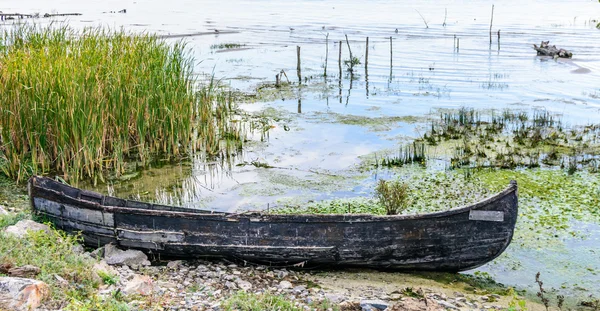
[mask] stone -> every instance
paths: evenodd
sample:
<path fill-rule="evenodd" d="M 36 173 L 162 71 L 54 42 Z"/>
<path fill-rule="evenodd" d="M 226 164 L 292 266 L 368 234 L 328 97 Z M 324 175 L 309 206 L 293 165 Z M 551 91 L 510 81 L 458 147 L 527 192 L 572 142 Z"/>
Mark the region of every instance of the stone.
<path fill-rule="evenodd" d="M 49 288 L 47 284 L 41 281 L 31 279 L 14 277 L 0 277 L 0 310 L 12 310 L 19 311 L 32 310 L 36 309 L 49 294 Z"/>
<path fill-rule="evenodd" d="M 233 290 L 237 289 L 237 287 L 236 283 L 230 281 L 226 281 L 225 283 L 225 287 L 228 289 Z"/>
<path fill-rule="evenodd" d="M 281 281 L 277 287 L 280 289 L 289 289 L 293 287 L 291 286 L 293 286 L 291 282 L 287 281 L 283 280 L 285 281 Z"/>
<path fill-rule="evenodd" d="M 105 260 L 101 260 L 93 265 L 92 269 L 96 274 L 101 273 L 113 275 L 119 275 L 119 273 L 116 269 L 111 266 L 107 264 Z"/>
<path fill-rule="evenodd" d="M 153 281 L 150 277 L 142 275 L 135 275 L 132 280 L 128 281 L 125 285 L 123 292 L 125 295 L 138 294 L 144 296 L 150 295 L 157 289 Z"/>
<path fill-rule="evenodd" d="M 93 259 L 103 258 L 104 256 L 104 247 L 101 247 L 95 250 L 90 253 L 90 257 L 95 258 Z"/>
<path fill-rule="evenodd" d="M 342 311 L 351 311 L 360 310 L 362 309 L 359 302 L 355 301 L 344 301 L 338 305 L 339 310 Z"/>
<path fill-rule="evenodd" d="M 176 261 L 171 261 L 167 264 L 167 268 L 174 270 L 180 267 L 183 263 L 183 261 L 181 260 L 174 260 Z"/>
<path fill-rule="evenodd" d="M 238 287 L 243 290 L 245 291 L 249 291 L 253 286 L 250 282 L 242 280 L 238 280 L 237 283 Z"/>
<path fill-rule="evenodd" d="M 452 309 L 456 310 L 460 309 L 456 306 L 446 301 L 442 301 L 437 301 L 437 303 L 447 309 Z"/>
<path fill-rule="evenodd" d="M 334 304 L 339 304 L 345 300 L 345 296 L 334 293 L 328 293 L 326 294 L 325 295 L 325 299 Z"/>
<path fill-rule="evenodd" d="M 384 310 L 388 308 L 388 304 L 386 301 L 380 300 L 360 300 L 360 305 L 363 311 L 369 311 Z"/>
<path fill-rule="evenodd" d="M 49 226 L 35 222 L 31 220 L 21 220 L 14 225 L 7 227 L 5 230 L 5 232 L 21 238 L 26 236 L 28 231 L 43 231 L 49 234 L 52 232 Z"/>
<path fill-rule="evenodd" d="M 73 253 L 80 254 L 84 253 L 84 251 L 85 251 L 83 246 L 79 244 L 75 244 L 71 249 Z"/>
<path fill-rule="evenodd" d="M 296 294 L 299 294 L 305 291 L 306 290 L 306 286 L 302 285 L 300 285 L 295 287 L 291 290 Z"/>
<path fill-rule="evenodd" d="M 146 255 L 142 252 L 138 250 L 128 250 L 124 251 L 119 249 L 113 244 L 107 244 L 104 248 L 104 258 L 107 264 L 112 265 L 125 265 L 136 268 L 142 266 L 149 266 L 150 264 Z"/>
<path fill-rule="evenodd" d="M 31 265 L 24 265 L 24 266 L 12 268 L 8 270 L 8 275 L 14 277 L 30 278 L 34 277 L 40 273 L 41 269 L 38 267 Z"/>
<path fill-rule="evenodd" d="M 4 206 L 0 205 L 0 215 L 8 215 L 8 211 L 6 211 L 6 208 Z"/>
<path fill-rule="evenodd" d="M 387 311 L 439 311 L 446 309 L 433 301 L 433 300 L 425 298 L 426 299 L 421 299 L 410 297 L 405 297 L 399 302 L 388 308 Z"/>

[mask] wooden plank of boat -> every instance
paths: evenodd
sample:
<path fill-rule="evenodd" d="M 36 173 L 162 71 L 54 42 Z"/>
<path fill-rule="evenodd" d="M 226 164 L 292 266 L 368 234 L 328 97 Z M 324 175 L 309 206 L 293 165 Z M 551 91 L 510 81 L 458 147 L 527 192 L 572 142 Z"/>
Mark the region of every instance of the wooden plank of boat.
<path fill-rule="evenodd" d="M 517 185 L 514 181 L 503 191 L 472 205 L 429 214 L 384 216 L 366 215 L 279 215 L 255 213 L 225 213 L 153 204 L 117 198 L 68 186 L 45 177 L 32 177 L 28 183 L 32 208 L 38 213 L 45 216 L 59 228 L 71 232 L 81 232 L 87 245 L 96 246 L 112 242 L 122 247 L 137 249 L 167 257 L 193 258 L 205 256 L 226 257 L 273 265 L 316 265 L 357 266 L 384 269 L 395 269 L 460 271 L 474 268 L 493 260 L 507 248 L 512 238 L 517 217 Z"/>

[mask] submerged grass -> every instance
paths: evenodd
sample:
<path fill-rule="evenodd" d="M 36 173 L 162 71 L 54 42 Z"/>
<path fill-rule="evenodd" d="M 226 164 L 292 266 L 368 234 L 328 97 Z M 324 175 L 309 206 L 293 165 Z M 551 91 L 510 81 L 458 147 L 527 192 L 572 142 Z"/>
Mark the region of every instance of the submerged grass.
<path fill-rule="evenodd" d="M 147 164 L 154 158 L 173 159 L 183 156 L 191 150 L 204 150 L 210 154 L 217 154 L 223 147 L 220 140 L 239 140 L 239 131 L 236 124 L 229 123 L 230 106 L 225 95 L 221 94 L 212 83 L 198 91 L 193 70 L 194 61 L 188 54 L 184 43 L 169 44 L 153 35 L 145 34 L 131 34 L 99 28 L 89 28 L 79 31 L 63 26 L 40 27 L 33 25 L 20 25 L 0 33 L 0 92 L 3 97 L 0 106 L 0 167 L 3 173 L 21 182 L 30 175 L 51 172 L 61 173 L 64 179 L 74 181 L 86 177 L 103 177 L 96 173 L 108 170 L 123 171 L 124 163 L 132 160 Z"/>

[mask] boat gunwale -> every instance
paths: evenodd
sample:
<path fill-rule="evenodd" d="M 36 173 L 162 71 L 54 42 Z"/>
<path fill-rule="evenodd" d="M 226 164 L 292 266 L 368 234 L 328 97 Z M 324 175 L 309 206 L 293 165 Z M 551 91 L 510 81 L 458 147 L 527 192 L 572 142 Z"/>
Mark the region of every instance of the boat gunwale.
<path fill-rule="evenodd" d="M 302 219 L 302 222 L 312 221 L 323 222 L 367 222 L 396 221 L 445 217 L 468 212 L 493 203 L 517 191 L 517 184 L 514 180 L 503 190 L 472 204 L 457 207 L 442 211 L 421 214 L 395 215 L 351 214 L 271 214 L 258 211 L 248 211 L 240 213 L 222 212 L 215 212 L 199 209 L 197 212 L 190 208 L 175 206 L 170 206 L 139 201 L 123 199 L 105 195 L 64 184 L 46 177 L 33 176 L 28 183 L 32 208 L 34 207 L 32 194 L 38 189 L 51 193 L 58 198 L 67 198 L 86 207 L 76 206 L 80 208 L 87 208 L 106 212 L 171 217 L 180 217 L 189 219 L 206 217 L 211 218 L 217 218 L 221 217 L 225 220 L 234 221 L 238 219 L 246 218 L 252 221 L 292 221 Z M 65 187 L 76 190 L 97 195 L 103 198 L 107 197 L 148 206 L 161 206 L 187 209 L 191 211 L 171 211 L 167 210 L 106 205 L 74 197 L 38 184 L 37 180 L 41 178 L 56 183 L 61 187 Z M 45 198 L 56 201 L 56 198 Z"/>

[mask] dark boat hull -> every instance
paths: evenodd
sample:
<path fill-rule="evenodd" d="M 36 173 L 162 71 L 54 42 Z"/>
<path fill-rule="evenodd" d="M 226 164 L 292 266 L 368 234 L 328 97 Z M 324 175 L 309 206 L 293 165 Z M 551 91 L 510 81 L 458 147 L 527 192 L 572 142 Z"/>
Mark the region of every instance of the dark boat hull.
<path fill-rule="evenodd" d="M 56 227 L 71 232 L 81 232 L 86 244 L 90 246 L 101 246 L 108 243 L 114 243 L 122 247 L 144 250 L 148 253 L 169 257 L 190 258 L 209 256 L 225 257 L 273 265 L 324 265 L 368 267 L 382 269 L 395 269 L 457 271 L 475 268 L 499 256 L 511 242 L 517 217 L 517 185 L 513 183 L 503 191 L 474 205 L 431 214 L 404 216 L 342 215 L 286 215 L 215 213 L 187 208 L 165 206 L 115 198 L 71 187 L 43 177 L 33 177 L 28 184 L 33 209 L 54 223 Z"/>

